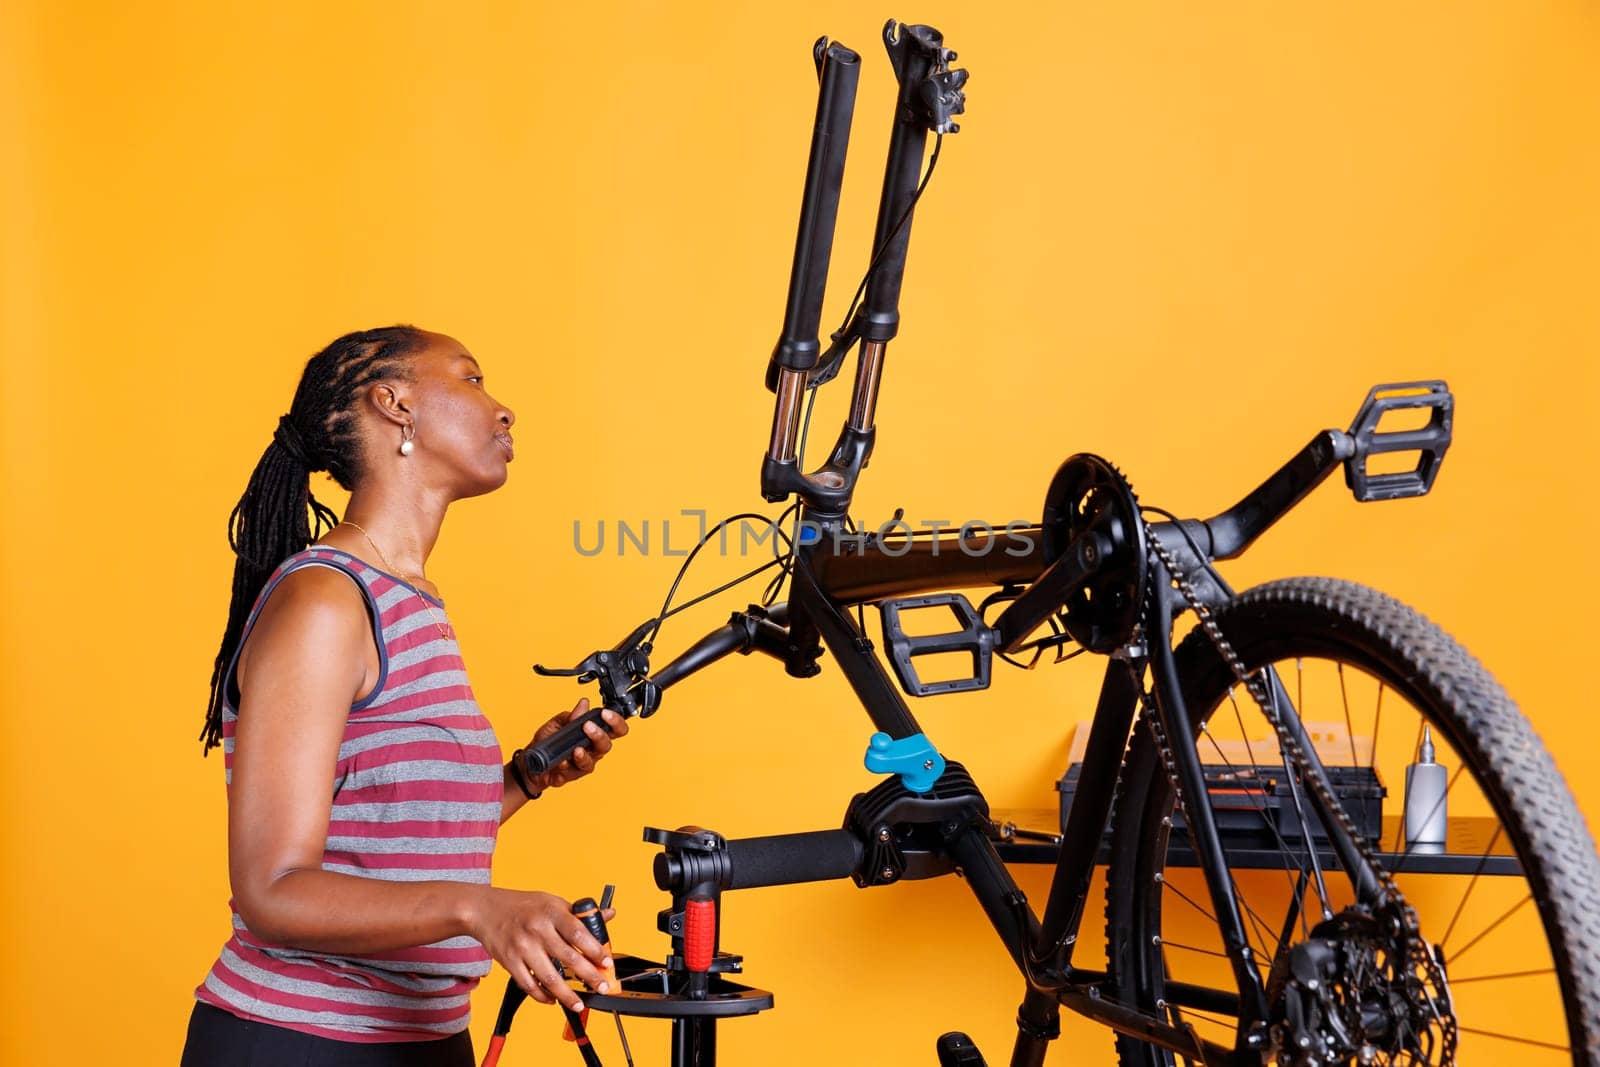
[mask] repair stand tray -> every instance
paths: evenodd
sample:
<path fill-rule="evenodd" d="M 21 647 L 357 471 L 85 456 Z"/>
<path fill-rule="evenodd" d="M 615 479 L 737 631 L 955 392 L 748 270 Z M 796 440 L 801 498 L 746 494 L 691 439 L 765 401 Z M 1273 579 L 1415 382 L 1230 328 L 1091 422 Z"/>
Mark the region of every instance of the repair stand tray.
<path fill-rule="evenodd" d="M 710 973 L 707 997 L 700 1000 L 691 999 L 682 992 L 685 979 L 682 974 L 669 974 L 661 963 L 619 954 L 613 959 L 622 989 L 619 993 L 603 995 L 587 990 L 582 994 L 585 1005 L 597 1010 L 631 1016 L 665 1018 L 695 1018 L 737 1016 L 754 1014 L 773 1007 L 774 999 L 772 992 L 744 986 L 728 980 L 718 973 Z"/>

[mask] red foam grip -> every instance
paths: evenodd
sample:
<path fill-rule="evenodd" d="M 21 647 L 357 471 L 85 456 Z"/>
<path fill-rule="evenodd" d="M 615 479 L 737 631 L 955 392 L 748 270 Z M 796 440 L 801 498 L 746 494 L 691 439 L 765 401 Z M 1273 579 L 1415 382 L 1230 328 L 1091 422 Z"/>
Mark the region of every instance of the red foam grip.
<path fill-rule="evenodd" d="M 482 1067 L 494 1067 L 498 1063 L 505 1040 L 505 1035 L 493 1035 L 490 1040 L 488 1048 L 482 1062 Z"/>
<path fill-rule="evenodd" d="M 686 904 L 684 947 L 686 967 L 693 972 L 706 972 L 712 963 L 716 933 L 715 901 L 710 900 L 688 900 Z"/>

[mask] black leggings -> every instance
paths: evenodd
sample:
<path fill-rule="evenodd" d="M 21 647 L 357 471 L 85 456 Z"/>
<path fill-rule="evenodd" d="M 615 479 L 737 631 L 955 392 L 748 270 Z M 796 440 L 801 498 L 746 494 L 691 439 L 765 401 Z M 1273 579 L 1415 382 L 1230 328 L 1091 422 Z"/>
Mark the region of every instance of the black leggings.
<path fill-rule="evenodd" d="M 475 1062 L 470 1034 L 465 1030 L 444 1039 L 379 1043 L 346 1042 L 313 1035 L 262 1022 L 247 1020 L 197 1000 L 190 1019 L 180 1067 L 474 1067 Z"/>

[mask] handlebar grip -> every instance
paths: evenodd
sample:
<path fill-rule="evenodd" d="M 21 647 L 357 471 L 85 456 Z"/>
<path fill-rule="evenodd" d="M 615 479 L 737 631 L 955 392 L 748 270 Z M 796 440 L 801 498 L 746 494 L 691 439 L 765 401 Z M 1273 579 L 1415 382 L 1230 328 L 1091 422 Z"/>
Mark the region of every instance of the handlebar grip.
<path fill-rule="evenodd" d="M 574 749 L 591 747 L 591 740 L 584 731 L 586 724 L 593 722 L 610 732 L 602 718 L 603 707 L 594 707 L 577 719 L 562 726 L 555 734 L 522 750 L 522 766 L 525 774 L 530 778 L 541 774 L 570 756 Z"/>
<path fill-rule="evenodd" d="M 730 889 L 743 889 L 841 879 L 851 876 L 860 864 L 863 853 L 862 842 L 846 829 L 798 833 L 727 841 L 727 850 L 731 876 Z"/>

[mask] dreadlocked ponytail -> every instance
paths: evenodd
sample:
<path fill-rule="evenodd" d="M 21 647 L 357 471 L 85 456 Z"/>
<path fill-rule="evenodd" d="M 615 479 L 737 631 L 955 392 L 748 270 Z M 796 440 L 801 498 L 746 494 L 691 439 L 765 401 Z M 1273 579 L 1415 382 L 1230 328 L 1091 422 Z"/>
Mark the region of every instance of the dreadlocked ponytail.
<path fill-rule="evenodd" d="M 229 543 L 236 557 L 228 619 L 212 674 L 204 728 L 200 735 L 204 753 L 221 743 L 226 674 L 242 639 L 245 622 L 268 578 L 283 560 L 303 549 L 338 522 L 337 516 L 310 493 L 309 474 L 325 469 L 342 488 L 352 489 L 357 479 L 358 438 L 355 403 L 363 388 L 377 381 L 409 377 L 406 357 L 424 345 L 427 335 L 412 325 L 400 325 L 343 335 L 307 363 L 288 413 L 281 418 L 228 522 Z"/>

